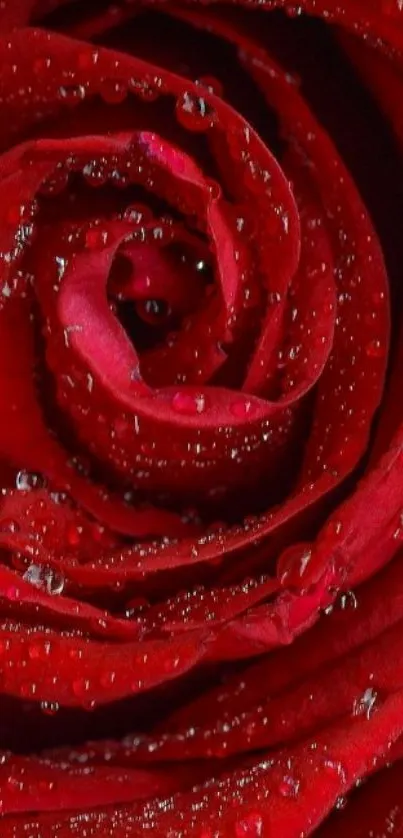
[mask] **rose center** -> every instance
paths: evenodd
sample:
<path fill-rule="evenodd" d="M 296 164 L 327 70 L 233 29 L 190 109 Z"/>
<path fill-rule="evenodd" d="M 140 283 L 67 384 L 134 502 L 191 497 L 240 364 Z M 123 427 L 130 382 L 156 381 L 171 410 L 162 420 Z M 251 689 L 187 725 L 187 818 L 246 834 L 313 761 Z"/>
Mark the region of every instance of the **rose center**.
<path fill-rule="evenodd" d="M 155 348 L 169 340 L 169 335 L 185 328 L 187 319 L 198 310 L 212 282 L 211 271 L 205 246 L 196 246 L 174 242 L 162 247 L 152 244 L 130 242 L 125 244 L 115 257 L 108 281 L 108 295 L 112 309 L 120 321 L 139 353 Z"/>

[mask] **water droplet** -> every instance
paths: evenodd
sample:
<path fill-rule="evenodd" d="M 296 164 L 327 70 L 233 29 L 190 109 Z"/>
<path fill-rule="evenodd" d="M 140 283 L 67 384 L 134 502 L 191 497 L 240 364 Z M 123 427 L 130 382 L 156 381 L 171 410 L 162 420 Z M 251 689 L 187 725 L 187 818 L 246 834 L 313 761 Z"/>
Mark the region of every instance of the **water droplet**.
<path fill-rule="evenodd" d="M 66 528 L 66 538 L 67 542 L 70 547 L 77 547 L 80 543 L 82 538 L 83 530 L 81 526 L 74 523 L 70 523 Z"/>
<path fill-rule="evenodd" d="M 344 809 L 346 807 L 347 803 L 347 798 L 344 796 L 339 796 L 336 801 L 335 804 L 335 809 L 339 810 L 339 811 Z"/>
<path fill-rule="evenodd" d="M 18 523 L 14 520 L 9 518 L 7 518 L 0 521 L 0 531 L 15 534 L 20 531 L 20 527 Z"/>
<path fill-rule="evenodd" d="M 251 400 L 244 398 L 233 402 L 230 409 L 232 414 L 237 418 L 244 419 L 250 417 L 255 411 L 255 406 Z"/>
<path fill-rule="evenodd" d="M 216 200 L 220 197 L 221 193 L 221 189 L 220 185 L 216 180 L 208 178 L 207 179 L 206 177 L 205 182 L 207 184 L 212 200 Z"/>
<path fill-rule="evenodd" d="M 82 172 L 83 177 L 88 184 L 93 187 L 101 187 L 106 183 L 108 176 L 106 165 L 104 161 L 92 160 L 83 167 Z"/>
<path fill-rule="evenodd" d="M 260 838 L 263 834 L 263 817 L 258 813 L 252 812 L 240 820 L 238 820 L 235 826 L 235 834 L 236 838 Z"/>
<path fill-rule="evenodd" d="M 14 585 L 10 585 L 6 590 L 6 598 L 12 601 L 18 601 L 20 598 L 20 589 Z"/>
<path fill-rule="evenodd" d="M 88 679 L 80 678 L 74 680 L 72 685 L 74 694 L 79 698 L 83 697 L 90 689 L 90 683 Z"/>
<path fill-rule="evenodd" d="M 174 396 L 172 400 L 172 406 L 175 412 L 186 415 L 195 415 L 203 413 L 206 408 L 206 397 L 202 394 L 192 394 L 178 391 Z"/>
<path fill-rule="evenodd" d="M 56 714 L 59 710 L 59 706 L 58 702 L 46 701 L 42 701 L 40 705 L 41 711 L 46 715 L 52 716 Z"/>
<path fill-rule="evenodd" d="M 85 70 L 92 69 L 98 62 L 99 58 L 99 54 L 98 50 L 89 51 L 87 47 L 78 57 L 78 65 L 80 69 Z"/>
<path fill-rule="evenodd" d="M 196 83 L 200 86 L 204 88 L 211 93 L 220 97 L 222 97 L 223 93 L 223 86 L 221 82 L 217 78 L 210 76 L 201 76 Z"/>
<path fill-rule="evenodd" d="M 28 651 L 28 654 L 31 660 L 45 660 L 49 655 L 51 651 L 51 641 L 39 641 L 41 642 L 31 644 Z"/>
<path fill-rule="evenodd" d="M 385 354 L 385 347 L 380 340 L 374 339 L 368 343 L 365 350 L 368 357 L 373 358 L 383 358 Z"/>
<path fill-rule="evenodd" d="M 46 592 L 50 595 L 60 595 L 64 589 L 65 583 L 64 577 L 61 573 L 49 566 L 41 565 L 31 564 L 23 576 L 24 581 L 28 582 L 35 587 Z"/>
<path fill-rule="evenodd" d="M 403 0 L 382 0 L 381 11 L 385 14 L 391 16 L 401 16 L 403 12 Z"/>
<path fill-rule="evenodd" d="M 353 710 L 353 715 L 358 716 L 365 715 L 368 720 L 371 717 L 375 711 L 378 700 L 378 694 L 374 688 L 370 687 L 364 691 L 362 696 L 355 700 Z"/>
<path fill-rule="evenodd" d="M 85 235 L 85 243 L 87 248 L 91 250 L 100 249 L 104 248 L 108 242 L 108 231 L 97 227 L 93 227 L 88 230 Z"/>
<path fill-rule="evenodd" d="M 203 259 L 199 259 L 195 264 L 195 269 L 197 273 L 204 274 L 208 272 L 210 268 L 210 267 L 209 263 L 205 260 Z"/>
<path fill-rule="evenodd" d="M 347 775 L 345 769 L 340 761 L 335 761 L 331 759 L 326 759 L 324 762 L 324 768 L 328 773 L 335 774 L 340 778 L 343 783 L 347 783 Z"/>
<path fill-rule="evenodd" d="M 348 610 L 350 609 L 355 610 L 358 606 L 358 601 L 356 596 L 354 592 L 349 590 L 342 593 L 338 596 L 337 603 L 341 610 Z"/>
<path fill-rule="evenodd" d="M 283 585 L 294 587 L 299 589 L 303 586 L 305 573 L 309 568 L 312 556 L 312 550 L 307 544 L 297 544 L 287 549 L 280 557 L 278 565 L 278 571 Z"/>
<path fill-rule="evenodd" d="M 213 123 L 215 116 L 214 111 L 204 96 L 198 96 L 190 92 L 185 91 L 178 99 L 176 105 L 176 115 L 179 123 L 188 130 L 196 132 L 207 130 Z"/>
<path fill-rule="evenodd" d="M 396 540 L 401 540 L 403 537 L 403 512 L 400 512 L 396 528 L 393 534 L 393 538 Z"/>
<path fill-rule="evenodd" d="M 57 505 L 61 505 L 66 503 L 67 501 L 67 497 L 66 493 L 62 492 L 51 492 L 50 495 L 51 500 Z"/>
<path fill-rule="evenodd" d="M 85 87 L 82 85 L 70 85 L 66 86 L 61 86 L 58 91 L 59 98 L 68 104 L 76 104 L 84 100 L 86 93 Z"/>
<path fill-rule="evenodd" d="M 46 70 L 50 68 L 52 63 L 50 58 L 39 57 L 34 61 L 33 66 L 34 73 L 38 75 L 42 75 Z M 2 8 L 2 4 L 0 2 L 0 8 Z"/>
<path fill-rule="evenodd" d="M 126 415 L 121 415 L 116 417 L 113 421 L 113 428 L 117 437 L 123 439 L 126 437 L 131 427 L 130 423 Z"/>
<path fill-rule="evenodd" d="M 300 781 L 295 778 L 288 775 L 284 776 L 279 786 L 279 792 L 282 797 L 291 798 L 296 798 L 298 795 L 300 787 Z"/>
<path fill-rule="evenodd" d="M 17 473 L 16 480 L 16 488 L 21 491 L 29 491 L 36 488 L 42 488 L 45 484 L 43 477 L 39 474 L 22 470 Z"/>
<path fill-rule="evenodd" d="M 17 224 L 21 222 L 21 220 L 25 214 L 26 210 L 25 204 L 18 203 L 15 205 L 10 205 L 7 210 L 6 215 L 8 221 L 13 224 Z"/>
<path fill-rule="evenodd" d="M 100 680 L 102 686 L 106 688 L 112 686 L 116 679 L 116 672 L 112 671 L 106 671 L 101 675 Z"/>
<path fill-rule="evenodd" d="M 136 309 L 137 313 L 142 320 L 151 325 L 157 325 L 164 321 L 169 316 L 171 312 L 169 307 L 165 301 L 160 299 L 147 299 L 147 300 L 136 302 Z"/>
<path fill-rule="evenodd" d="M 12 791 L 17 791 L 21 792 L 22 791 L 24 787 L 24 783 L 15 776 L 11 775 L 7 778 L 7 784 L 8 788 Z"/>
<path fill-rule="evenodd" d="M 53 174 L 42 183 L 40 190 L 42 195 L 57 195 L 63 192 L 67 187 L 69 180 L 69 173 L 64 167 L 56 170 Z"/>
<path fill-rule="evenodd" d="M 100 93 L 105 102 L 109 104 L 120 104 L 126 99 L 128 91 L 126 86 L 123 81 L 108 79 L 103 79 L 100 88 Z"/>
<path fill-rule="evenodd" d="M 56 782 L 53 780 L 40 780 L 37 784 L 38 791 L 41 793 L 42 792 L 46 794 L 47 793 L 56 790 L 57 786 Z"/>
<path fill-rule="evenodd" d="M 157 85 L 150 82 L 144 79 L 132 77 L 129 82 L 130 91 L 141 98 L 144 101 L 149 102 L 153 102 L 158 99 L 160 92 Z"/>
<path fill-rule="evenodd" d="M 152 220 L 153 216 L 151 209 L 145 205 L 139 204 L 134 204 L 136 205 L 131 205 L 126 208 L 123 215 L 124 219 L 131 222 L 135 224 L 146 224 Z"/>
<path fill-rule="evenodd" d="M 117 168 L 112 170 L 110 175 L 111 181 L 114 186 L 121 189 L 125 189 L 129 182 L 128 176 L 127 172 L 125 172 Z"/>

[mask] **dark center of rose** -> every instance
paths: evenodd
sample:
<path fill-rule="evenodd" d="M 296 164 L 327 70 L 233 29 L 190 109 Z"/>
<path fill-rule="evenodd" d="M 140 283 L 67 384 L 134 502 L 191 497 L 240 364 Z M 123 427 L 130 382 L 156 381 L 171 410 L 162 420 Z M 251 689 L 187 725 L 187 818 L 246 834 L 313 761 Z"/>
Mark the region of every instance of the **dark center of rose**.
<path fill-rule="evenodd" d="M 129 243 L 120 250 L 114 260 L 108 281 L 108 295 L 111 307 L 140 355 L 170 340 L 175 333 L 189 326 L 191 316 L 200 309 L 204 299 L 213 290 L 211 265 L 204 245 L 201 247 L 174 242 L 162 247 L 140 243 Z"/>

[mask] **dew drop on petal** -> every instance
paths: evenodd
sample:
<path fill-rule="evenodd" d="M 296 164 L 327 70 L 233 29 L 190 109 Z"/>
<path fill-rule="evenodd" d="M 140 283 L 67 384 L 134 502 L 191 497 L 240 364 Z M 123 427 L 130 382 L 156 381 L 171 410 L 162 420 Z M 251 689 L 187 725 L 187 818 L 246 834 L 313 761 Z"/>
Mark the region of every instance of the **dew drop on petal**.
<path fill-rule="evenodd" d="M 384 344 L 379 340 L 372 340 L 367 344 L 365 349 L 366 353 L 369 358 L 384 358 L 386 350 Z"/>
<path fill-rule="evenodd" d="M 385 14 L 391 16 L 401 16 L 403 12 L 403 0 L 382 0 L 381 5 L 381 11 Z"/>
<path fill-rule="evenodd" d="M 147 223 L 152 220 L 153 216 L 151 209 L 145 205 L 141 204 L 134 204 L 128 206 L 125 210 L 123 214 L 124 219 L 131 222 L 135 224 L 141 224 Z"/>
<path fill-rule="evenodd" d="M 283 778 L 279 786 L 279 792 L 282 797 L 290 798 L 294 798 L 298 796 L 299 791 L 300 787 L 300 781 L 297 779 L 289 775 L 283 776 Z"/>
<path fill-rule="evenodd" d="M 36 74 L 40 75 L 50 68 L 52 63 L 50 58 L 38 57 L 33 63 L 33 69 Z M 0 4 L 0 8 L 4 7 L 4 2 Z"/>
<path fill-rule="evenodd" d="M 272 306 L 278 305 L 281 301 L 282 299 L 281 294 L 277 291 L 273 291 L 268 294 L 267 301 L 268 299 L 268 304 Z M 293 320 L 297 319 L 298 313 L 297 309 L 293 309 Z"/>
<path fill-rule="evenodd" d="M 206 177 L 205 181 L 207 185 L 212 199 L 216 200 L 220 197 L 221 193 L 221 189 L 220 185 L 215 179 L 207 178 Z"/>
<path fill-rule="evenodd" d="M 206 260 L 202 259 L 198 259 L 195 264 L 195 269 L 198 274 L 205 274 L 209 271 L 210 267 L 209 263 Z"/>
<path fill-rule="evenodd" d="M 42 701 L 40 705 L 41 711 L 46 715 L 52 716 L 56 714 L 59 710 L 59 706 L 58 702 L 46 701 Z"/>
<path fill-rule="evenodd" d="M 86 232 L 85 239 L 85 243 L 87 248 L 91 250 L 100 249 L 104 248 L 108 242 L 108 232 L 100 228 L 95 227 L 90 229 Z"/>
<path fill-rule="evenodd" d="M 46 794 L 46 793 L 57 790 L 57 783 L 53 780 L 42 780 L 37 783 L 37 785 L 38 791 Z"/>
<path fill-rule="evenodd" d="M 197 132 L 206 130 L 211 126 L 214 121 L 214 111 L 204 96 L 198 96 L 190 92 L 186 91 L 178 98 L 176 105 L 176 114 L 178 122 L 187 130 Z"/>
<path fill-rule="evenodd" d="M 280 558 L 278 567 L 282 584 L 293 587 L 301 588 L 303 586 L 305 574 L 309 572 L 312 555 L 312 550 L 307 544 L 298 544 L 286 550 Z"/>
<path fill-rule="evenodd" d="M 33 643 L 29 646 L 28 653 L 31 660 L 46 660 L 51 652 L 52 645 L 50 641 L 45 641 L 41 640 L 37 643 Z"/>
<path fill-rule="evenodd" d="M 252 812 L 236 822 L 235 829 L 235 834 L 236 838 L 259 838 L 264 835 L 263 830 L 264 825 L 262 816 L 258 813 Z"/>
<path fill-rule="evenodd" d="M 21 792 L 23 790 L 24 784 L 21 780 L 19 780 L 17 776 L 11 775 L 7 778 L 6 783 L 8 788 L 12 791 L 17 791 Z"/>
<path fill-rule="evenodd" d="M 216 78 L 212 76 L 203 76 L 198 79 L 197 84 L 209 91 L 209 92 L 221 97 L 223 94 L 223 86 L 221 82 Z"/>
<path fill-rule="evenodd" d="M 393 534 L 393 538 L 396 540 L 401 540 L 403 537 L 403 512 L 400 512 L 397 523 L 396 528 Z"/>
<path fill-rule="evenodd" d="M 368 720 L 377 709 L 378 695 L 377 691 L 373 688 L 369 686 L 359 698 L 355 700 L 353 708 L 353 716 L 365 716 Z"/>
<path fill-rule="evenodd" d="M 347 799 L 346 797 L 342 795 L 337 798 L 335 805 L 335 809 L 339 811 L 343 810 L 346 807 L 347 803 Z"/>
<path fill-rule="evenodd" d="M 98 50 L 88 51 L 87 47 L 78 57 L 78 65 L 82 70 L 86 70 L 90 69 L 98 63 L 99 58 L 99 54 Z"/>
<path fill-rule="evenodd" d="M 145 322 L 151 325 L 157 325 L 163 322 L 166 318 L 168 318 L 171 312 L 164 300 L 154 299 L 148 299 L 146 300 L 137 302 L 136 309 L 138 316 Z"/>
<path fill-rule="evenodd" d="M 59 98 L 68 104 L 76 104 L 84 100 L 86 93 L 85 87 L 82 85 L 69 85 L 65 86 L 60 86 L 58 92 Z"/>
<path fill-rule="evenodd" d="M 202 393 L 194 395 L 182 391 L 178 391 L 173 397 L 172 402 L 172 407 L 176 413 L 186 415 L 195 415 L 203 413 L 206 408 L 206 398 Z"/>
<path fill-rule="evenodd" d="M 108 176 L 105 164 L 101 161 L 96 160 L 92 160 L 85 165 L 82 170 L 82 174 L 85 181 L 92 187 L 101 187 L 106 183 Z"/>
<path fill-rule="evenodd" d="M 345 769 L 340 761 L 336 761 L 328 758 L 324 761 L 323 766 L 326 772 L 330 774 L 337 775 L 341 779 L 343 783 L 347 783 L 347 774 Z"/>
<path fill-rule="evenodd" d="M 103 79 L 100 86 L 99 91 L 104 101 L 108 104 L 120 104 L 126 99 L 128 91 L 124 82 L 117 80 L 107 79 Z"/>
<path fill-rule="evenodd" d="M 0 531 L 13 534 L 17 534 L 20 530 L 20 526 L 16 521 L 10 518 L 6 518 L 0 521 Z"/>
<path fill-rule="evenodd" d="M 81 698 L 89 692 L 91 686 L 89 680 L 83 678 L 79 678 L 74 680 L 72 685 L 73 687 L 73 691 L 76 697 Z"/>
<path fill-rule="evenodd" d="M 240 399 L 233 402 L 230 409 L 232 414 L 237 418 L 241 419 L 245 419 L 249 417 L 253 414 L 254 410 L 253 411 L 254 406 L 252 402 L 245 398 L 244 399 Z"/>
<path fill-rule="evenodd" d="M 10 585 L 6 590 L 5 594 L 7 599 L 11 600 L 12 601 L 18 601 L 20 598 L 20 591 L 18 587 L 14 585 Z"/>
<path fill-rule="evenodd" d="M 341 610 L 355 610 L 358 606 L 358 602 L 356 594 L 353 591 L 349 590 L 344 592 L 339 595 L 335 604 L 337 604 Z"/>
<path fill-rule="evenodd" d="M 75 523 L 71 523 L 67 526 L 65 535 L 68 545 L 73 548 L 78 546 L 82 540 L 83 528 Z"/>
<path fill-rule="evenodd" d="M 53 596 L 60 595 L 63 591 L 65 584 L 65 578 L 61 573 L 50 566 L 31 564 L 26 571 L 23 576 L 24 581 L 28 582 L 35 587 Z"/>
<path fill-rule="evenodd" d="M 18 203 L 15 205 L 10 205 L 7 210 L 6 216 L 8 221 L 14 224 L 19 224 L 24 215 L 26 210 L 25 204 Z"/>
<path fill-rule="evenodd" d="M 69 172 L 65 169 L 61 169 L 55 171 L 50 177 L 45 180 L 41 186 L 40 191 L 42 195 L 50 195 L 54 196 L 63 192 L 67 187 L 69 180 Z"/>
<path fill-rule="evenodd" d="M 114 683 L 116 679 L 116 672 L 114 671 L 107 670 L 101 675 L 100 680 L 101 685 L 106 688 L 111 687 Z"/>
<path fill-rule="evenodd" d="M 154 102 L 159 98 L 160 92 L 157 84 L 153 84 L 145 79 L 140 79 L 133 76 L 129 81 L 130 91 L 146 102 Z"/>
<path fill-rule="evenodd" d="M 45 484 L 45 482 L 40 474 L 32 472 L 29 472 L 25 470 L 22 470 L 17 473 L 16 478 L 16 488 L 21 491 L 29 491 L 36 488 L 42 488 Z"/>

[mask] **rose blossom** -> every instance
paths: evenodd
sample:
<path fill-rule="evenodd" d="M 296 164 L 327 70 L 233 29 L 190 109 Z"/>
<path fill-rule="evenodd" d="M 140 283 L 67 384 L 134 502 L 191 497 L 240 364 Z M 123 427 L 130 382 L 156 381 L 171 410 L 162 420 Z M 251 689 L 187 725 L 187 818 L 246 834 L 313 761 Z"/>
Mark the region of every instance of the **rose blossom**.
<path fill-rule="evenodd" d="M 0 502 L 0 832 L 1 838 L 129 838 L 144 835 L 210 838 L 403 836 L 403 645 L 403 572 L 400 561 L 403 540 L 401 279 L 402 273 L 403 11 L 399 0 L 314 0 L 217 4 L 200 2 L 5 0 L 0 5 L 0 445 L 2 490 Z"/>

